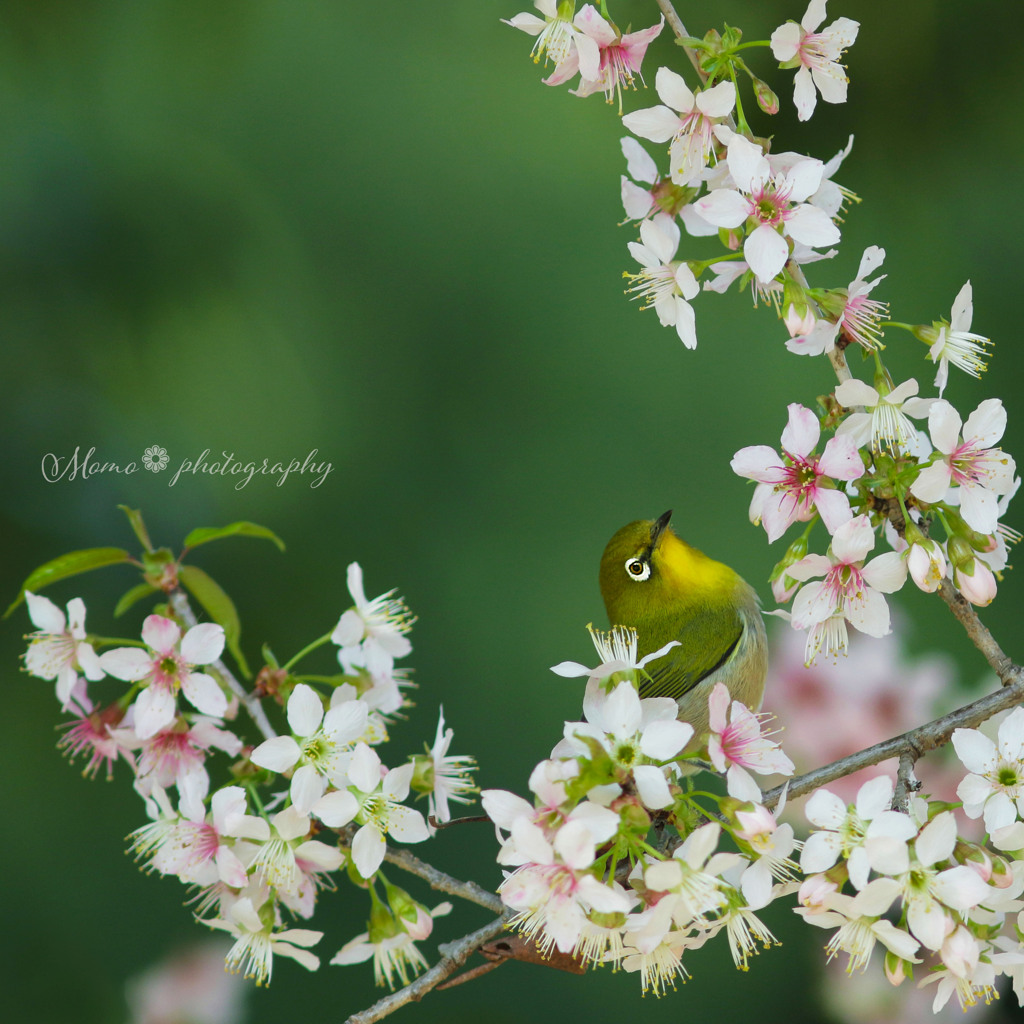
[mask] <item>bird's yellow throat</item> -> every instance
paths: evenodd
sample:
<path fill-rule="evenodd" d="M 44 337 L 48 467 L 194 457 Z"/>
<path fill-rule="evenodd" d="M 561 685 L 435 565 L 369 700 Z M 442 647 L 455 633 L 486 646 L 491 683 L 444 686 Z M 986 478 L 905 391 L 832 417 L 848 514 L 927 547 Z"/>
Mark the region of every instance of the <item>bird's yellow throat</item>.
<path fill-rule="evenodd" d="M 670 530 L 664 530 L 653 556 L 661 575 L 669 586 L 678 592 L 715 591 L 732 588 L 735 584 L 736 574 L 729 567 L 706 556 L 681 540 Z"/>

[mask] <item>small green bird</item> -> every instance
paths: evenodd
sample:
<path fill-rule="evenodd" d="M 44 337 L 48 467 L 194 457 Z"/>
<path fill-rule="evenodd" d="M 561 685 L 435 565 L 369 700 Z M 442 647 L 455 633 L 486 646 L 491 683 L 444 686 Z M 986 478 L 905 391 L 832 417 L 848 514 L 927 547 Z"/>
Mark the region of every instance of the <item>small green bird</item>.
<path fill-rule="evenodd" d="M 764 625 L 755 591 L 737 573 L 682 541 L 669 526 L 671 510 L 654 520 L 635 521 L 619 529 L 607 544 L 600 564 L 600 587 L 611 625 L 629 626 L 638 632 L 638 656 L 649 654 L 675 639 L 680 644 L 646 666 L 651 678 L 640 681 L 640 697 L 673 697 L 679 705 L 679 718 L 692 724 L 697 738 L 708 729 L 708 697 L 718 681 L 726 684 L 732 696 L 756 712 L 761 705 L 767 668 L 767 645 Z"/>

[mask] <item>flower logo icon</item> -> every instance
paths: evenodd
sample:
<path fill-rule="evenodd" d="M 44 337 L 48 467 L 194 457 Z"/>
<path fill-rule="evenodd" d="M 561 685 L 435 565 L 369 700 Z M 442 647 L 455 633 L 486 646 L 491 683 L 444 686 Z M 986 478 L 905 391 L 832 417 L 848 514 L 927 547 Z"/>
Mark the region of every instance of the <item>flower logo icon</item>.
<path fill-rule="evenodd" d="M 168 453 L 166 449 L 160 446 L 152 446 L 145 450 L 142 461 L 146 469 L 156 473 L 160 472 L 167 466 L 169 459 Z"/>

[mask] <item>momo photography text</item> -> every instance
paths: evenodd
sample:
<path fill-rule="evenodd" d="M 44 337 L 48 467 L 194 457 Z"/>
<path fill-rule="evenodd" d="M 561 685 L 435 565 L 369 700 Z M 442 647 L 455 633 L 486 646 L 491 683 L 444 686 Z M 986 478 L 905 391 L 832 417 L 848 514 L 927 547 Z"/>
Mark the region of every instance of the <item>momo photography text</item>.
<path fill-rule="evenodd" d="M 244 489 L 256 477 L 270 478 L 278 488 L 291 478 L 304 478 L 310 488 L 317 489 L 333 470 L 333 463 L 318 457 L 318 449 L 313 448 L 302 458 L 277 459 L 262 457 L 247 459 L 238 458 L 232 450 L 213 453 L 209 448 L 191 457 L 181 458 L 167 480 L 167 485 L 171 487 L 198 475 L 217 476 L 231 479 L 235 490 Z M 151 446 L 145 449 L 140 458 L 123 461 L 111 461 L 97 454 L 95 445 L 84 452 L 77 446 L 70 455 L 47 453 L 41 459 L 41 473 L 47 482 L 86 480 L 93 476 L 105 474 L 131 475 L 144 470 L 158 475 L 171 466 L 171 457 L 167 449 L 160 446 Z"/>

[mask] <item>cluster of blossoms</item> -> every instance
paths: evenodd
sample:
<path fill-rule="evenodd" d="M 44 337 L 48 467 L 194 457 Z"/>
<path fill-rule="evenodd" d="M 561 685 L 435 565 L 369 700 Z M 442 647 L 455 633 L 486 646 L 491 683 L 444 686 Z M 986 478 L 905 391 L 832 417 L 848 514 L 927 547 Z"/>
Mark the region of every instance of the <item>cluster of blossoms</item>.
<path fill-rule="evenodd" d="M 753 713 L 718 684 L 709 697 L 709 733 L 696 737 L 671 698 L 639 698 L 635 633 L 617 626 L 610 634 L 592 633 L 601 662 L 595 670 L 567 662 L 554 668 L 559 675 L 588 675 L 582 722 L 566 722 L 563 738 L 529 778 L 532 802 L 502 790 L 484 790 L 481 802 L 499 832 L 499 863 L 508 869 L 499 894 L 515 913 L 510 921 L 546 955 L 556 950 L 588 965 L 610 964 L 641 975 L 642 989 L 659 995 L 689 975 L 682 956 L 723 932 L 737 968 L 746 969 L 751 955 L 777 941 L 759 916 L 772 901 L 797 893 L 795 912 L 813 926 L 835 930 L 826 943 L 829 958 L 845 951 L 849 973 L 865 969 L 878 942 L 885 948 L 885 975 L 894 986 L 913 976 L 915 966 L 928 962 L 921 986 L 935 985 L 936 1011 L 955 993 L 964 1007 L 993 997 L 996 977 L 1006 975 L 1024 1006 L 1024 717 L 1024 707 L 1004 718 L 995 743 L 976 730 L 957 729 L 952 741 L 969 773 L 957 789 L 968 817 L 985 818 L 988 845 L 962 840 L 951 805 L 912 798 L 906 810 L 895 809 L 893 781 L 883 774 L 863 784 L 850 806 L 828 789 L 817 790 L 804 807 L 813 832 L 801 844 L 790 824 L 779 821 L 786 795 L 771 809 L 751 773 L 792 775 L 793 765 Z M 727 796 L 698 795 L 687 781 L 699 767 L 723 773 Z"/>
<path fill-rule="evenodd" d="M 342 614 L 336 627 L 281 669 L 270 665 L 261 675 L 265 692 L 285 703 L 287 733 L 271 736 L 253 749 L 233 728 L 240 704 L 227 685 L 227 670 L 221 661 L 226 631 L 214 622 L 195 625 L 186 631 L 168 614 L 151 614 L 143 622 L 141 644 L 98 652 L 85 631 L 85 605 L 78 597 L 69 603 L 67 616 L 45 597 L 26 592 L 29 615 L 37 628 L 24 659 L 29 674 L 56 681 L 58 701 L 74 717 L 61 742 L 72 757 L 84 755 L 88 776 L 123 759 L 131 768 L 150 821 L 131 834 L 131 848 L 147 869 L 176 877 L 193 889 L 198 920 L 235 937 L 226 964 L 261 983 L 269 982 L 275 953 L 315 970 L 321 961 L 311 950 L 324 933 L 286 924 L 285 915 L 302 923 L 313 916 L 319 890 L 335 888 L 334 875 L 344 864 L 369 892 L 371 905 L 367 932 L 343 946 L 331 963 L 352 964 L 373 957 L 378 983 L 404 982 L 426 963 L 415 944 L 431 934 L 433 918 L 448 905 L 429 910 L 381 874 L 386 837 L 411 844 L 425 841 L 433 832 L 421 812 L 407 805 L 410 793 L 427 797 L 430 816 L 449 821 L 449 801 L 466 802 L 476 789 L 471 780 L 472 758 L 447 754 L 453 736 L 441 715 L 433 747 L 396 768 L 385 768 L 376 749 L 388 738 L 387 725 L 406 705 L 407 674 L 394 661 L 410 653 L 408 609 L 392 592 L 368 601 L 358 563 L 348 568 L 348 585 L 355 605 Z M 301 677 L 290 670 L 298 658 L 326 642 L 334 642 L 341 671 L 336 676 Z M 209 761 L 217 750 L 235 759 L 229 784 L 211 790 Z M 132 685 L 105 707 L 95 703 L 95 686 L 109 677 Z"/>
<path fill-rule="evenodd" d="M 884 595 L 900 590 L 909 577 L 921 590 L 935 593 L 946 579 L 971 603 L 984 606 L 995 598 L 997 575 L 1008 566 L 1008 545 L 1020 536 L 1000 521 L 1020 483 L 1013 458 L 996 446 L 1006 427 L 1006 413 L 999 399 L 987 399 L 963 422 L 953 406 L 942 398 L 917 398 L 918 383 L 912 379 L 894 388 L 882 370 L 874 388 L 853 378 L 835 388 L 829 422 L 842 416 L 833 435 L 818 453 L 822 423 L 814 412 L 794 402 L 777 451 L 762 445 L 740 449 L 731 461 L 734 472 L 757 482 L 750 507 L 750 521 L 762 524 L 771 543 L 797 522 L 808 524 L 772 572 L 772 590 L 778 602 L 794 601 L 787 616 L 795 629 L 808 630 L 805 659 L 810 665 L 820 653 L 835 655 L 847 650 L 847 623 L 872 636 L 881 637 L 890 631 L 890 611 Z M 819 518 L 831 536 L 826 554 L 807 553 L 810 532 Z M 892 549 L 867 560 L 881 535 Z M 928 417 L 928 436 L 916 428 L 909 418 Z M 942 542 L 931 535 L 938 526 L 946 533 Z M 843 413 L 853 406 L 867 411 Z"/>
<path fill-rule="evenodd" d="M 848 973 L 865 969 L 878 942 L 883 947 L 886 978 L 895 986 L 914 976 L 914 967 L 925 962 L 927 972 L 918 986 L 937 985 L 932 1010 L 937 1013 L 955 993 L 962 1009 L 996 997 L 995 983 L 1000 974 L 1008 977 L 1019 1003 L 1024 1006 L 1024 835 L 1024 822 L 1014 813 L 1005 824 L 990 830 L 988 847 L 958 838 L 958 825 L 953 809 L 914 797 L 906 811 L 892 809 L 893 783 L 882 775 L 861 786 L 854 804 L 849 806 L 827 789 L 818 790 L 806 804 L 806 817 L 816 828 L 804 844 L 799 865 L 806 876 L 799 890 L 799 912 L 809 924 L 834 931 L 825 945 L 830 957 L 846 952 Z M 1024 767 L 1024 709 L 1018 708 L 1001 724 L 1001 748 L 1012 747 L 1017 771 Z M 959 743 L 978 751 L 986 738 L 975 730 L 957 730 Z M 995 763 L 988 763 L 990 773 L 984 777 L 991 800 L 1006 798 L 1004 784 L 990 774 Z M 970 788 L 980 776 L 967 775 L 960 789 Z M 1014 737 L 1004 744 L 1003 730 Z"/>
<path fill-rule="evenodd" d="M 511 869 L 499 889 L 503 902 L 516 912 L 511 922 L 545 952 L 556 950 L 590 964 L 612 963 L 629 972 L 640 972 L 644 990 L 660 994 L 686 974 L 681 957 L 719 932 L 726 933 L 736 965 L 744 968 L 759 942 L 769 946 L 775 939 L 757 915 L 773 899 L 796 888 L 793 829 L 762 804 L 760 791 L 751 774 L 792 773 L 792 763 L 763 732 L 761 719 L 717 685 L 709 700 L 710 734 L 695 738 L 692 726 L 677 719 L 678 708 L 673 698 L 639 698 L 636 686 L 644 665 L 665 652 L 660 650 L 638 663 L 636 633 L 617 627 L 607 634 L 591 631 L 602 664 L 592 670 L 570 662 L 554 667 L 558 675 L 588 675 L 582 722 L 567 722 L 562 739 L 530 776 L 533 803 L 503 790 L 484 790 L 482 804 L 500 832 L 499 863 Z M 720 798 L 717 821 L 695 827 L 708 816 L 686 780 L 696 769 L 694 758 L 706 759 L 727 777 L 728 796 Z M 729 853 L 717 850 L 724 833 L 733 839 Z"/>
<path fill-rule="evenodd" d="M 1007 566 L 1007 545 L 1020 535 L 1000 522 L 1019 483 L 1013 458 L 998 448 L 1007 420 L 999 399 L 984 400 L 965 420 L 943 396 L 952 365 L 977 378 L 985 368 L 991 342 L 971 329 L 973 298 L 969 281 L 957 295 L 949 318 L 918 326 L 891 322 L 887 303 L 872 297 L 886 252 L 876 245 L 865 249 L 855 279 L 846 287 L 811 288 L 802 267 L 835 255 L 848 191 L 833 180 L 851 146 L 827 162 L 793 152 L 774 153 L 749 127 L 737 86 L 739 71 L 751 79 L 759 108 L 773 115 L 779 102 L 739 55 L 751 46 L 768 45 L 782 68 L 795 69 L 794 102 L 801 121 L 812 116 L 818 94 L 828 103 L 844 103 L 848 84 L 840 58 L 857 37 L 858 23 L 841 17 L 825 28 L 826 0 L 811 0 L 802 20 L 779 26 L 766 44 L 741 44 L 738 29 L 686 40 L 701 68 L 700 88 L 691 89 L 681 75 L 667 67 L 658 68 L 654 84 L 661 104 L 626 113 L 621 122 L 634 136 L 667 147 L 667 173 L 634 137 L 621 139 L 628 172 L 620 184 L 627 220 L 639 223 L 639 239 L 627 245 L 641 269 L 627 275 L 630 293 L 655 310 L 662 325 L 673 327 L 687 349 L 698 344 L 693 301 L 701 289 L 723 292 L 737 281 L 773 305 L 786 327 L 790 352 L 841 360 L 845 369 L 821 416 L 799 404 L 791 404 L 780 453 L 762 445 L 741 449 L 732 461 L 734 472 L 757 482 L 749 513 L 773 542 L 797 522 L 808 524 L 773 573 L 773 593 L 781 603 L 795 598 L 790 619 L 794 628 L 808 631 L 805 660 L 846 650 L 848 623 L 876 638 L 888 632 L 890 611 L 884 596 L 901 588 L 909 575 L 920 588 L 934 593 L 946 578 L 970 603 L 986 605 L 995 597 L 998 576 Z M 594 91 L 598 67 L 611 75 L 610 47 L 630 52 L 629 70 L 618 84 L 632 84 L 648 44 L 663 25 L 624 37 L 591 6 L 537 1 L 544 19 L 523 13 L 509 23 L 537 36 L 534 56 L 548 55 L 557 67 L 546 83 L 556 85 L 580 72 L 580 96 Z M 895 383 L 880 357 L 885 326 L 899 327 L 928 346 L 927 357 L 937 368 L 935 397 L 919 397 L 917 379 Z M 846 378 L 844 348 L 856 344 L 874 360 L 874 381 Z M 715 238 L 728 250 L 697 259 L 679 255 L 683 231 L 693 238 Z M 831 538 L 826 554 L 808 553 L 808 530 L 820 518 Z M 866 560 L 883 532 L 893 550 Z M 819 452 L 822 428 L 834 433 Z M 927 419 L 927 434 L 914 424 Z M 930 536 L 940 526 L 945 539 Z"/>

